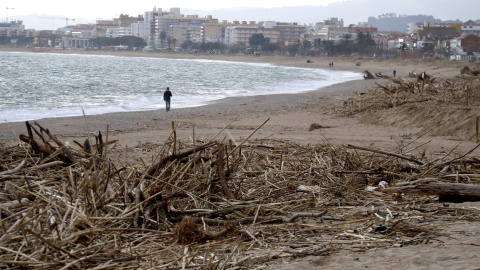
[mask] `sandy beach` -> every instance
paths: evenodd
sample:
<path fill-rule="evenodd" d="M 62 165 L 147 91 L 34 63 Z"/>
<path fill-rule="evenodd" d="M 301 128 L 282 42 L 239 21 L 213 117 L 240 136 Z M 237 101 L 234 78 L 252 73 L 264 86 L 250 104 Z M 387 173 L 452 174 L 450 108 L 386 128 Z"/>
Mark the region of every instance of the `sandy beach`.
<path fill-rule="evenodd" d="M 305 93 L 232 98 L 216 101 L 204 106 L 192 108 L 175 108 L 175 95 L 172 100 L 172 108 L 170 112 L 162 110 L 37 120 L 42 125 L 63 141 L 72 144 L 74 140 L 82 143 L 87 137 L 87 133 L 100 131 L 108 134 L 109 140 L 118 140 L 114 148 L 130 150 L 123 152 L 125 161 L 133 164 L 141 159 L 150 160 L 152 153 L 139 150 L 139 146 L 151 143 L 162 144 L 172 132 L 172 125 L 176 126 L 178 140 L 209 139 L 216 135 L 218 140 L 225 138 L 241 141 L 249 136 L 264 123 L 251 139 L 275 139 L 307 144 L 354 145 L 394 152 L 404 140 L 412 141 L 411 147 L 428 155 L 450 152 L 453 148 L 457 153 L 465 153 L 478 145 L 471 135 L 475 126 L 470 124 L 472 130 L 461 134 L 422 134 L 426 124 L 418 121 L 401 121 L 402 116 L 392 115 L 390 123 L 384 118 L 377 122 L 376 117 L 361 116 L 342 117 L 335 113 L 335 106 L 340 106 L 347 99 L 388 83 L 386 79 L 363 80 L 363 70 L 391 76 L 395 69 L 397 77 L 407 77 L 410 72 L 426 72 L 432 76 L 448 78 L 459 75 L 459 70 L 468 63 L 456 62 L 389 59 L 337 58 L 265 56 L 184 54 L 129 52 L 100 52 L 106 54 L 133 57 L 163 57 L 189 59 L 204 59 L 268 63 L 276 65 L 329 69 L 329 63 L 334 62 L 333 70 L 346 70 L 358 72 L 359 80 L 342 83 Z M 394 248 L 363 251 L 345 250 L 329 256 L 310 256 L 285 262 L 276 261 L 262 269 L 473 269 L 480 269 L 480 228 L 477 222 L 447 221 L 440 231 L 445 234 L 430 243 Z M 25 123 L 0 123 L 0 143 L 7 145 L 20 143 L 18 136 L 26 133 Z M 479 210 L 480 202 L 466 202 L 455 206 Z M 309 131 L 311 124 L 320 124 L 322 128 Z M 476 149 L 470 156 L 479 156 L 480 150 Z M 62 53 L 89 53 L 83 51 L 61 52 Z M 477 114 L 479 109 L 472 109 L 471 115 Z"/>
<path fill-rule="evenodd" d="M 390 76 L 395 69 L 398 77 L 408 76 L 409 72 L 426 72 L 434 76 L 445 77 L 457 75 L 463 63 L 436 61 L 429 62 L 418 60 L 343 58 L 318 58 L 272 56 L 226 55 L 150 53 L 140 52 L 99 52 L 104 54 L 134 57 L 163 57 L 189 59 L 204 59 L 268 63 L 276 65 L 329 69 L 329 63 L 334 62 L 333 70 L 346 70 L 358 72 L 359 80 L 342 83 L 305 93 L 232 98 L 223 99 L 204 106 L 192 108 L 175 108 L 175 99 L 172 100 L 172 110 L 168 113 L 163 110 L 95 115 L 85 117 L 73 117 L 36 120 L 42 125 L 48 128 L 55 134 L 68 140 L 72 138 L 85 137 L 88 131 L 106 131 L 108 125 L 111 138 L 116 139 L 123 145 L 133 146 L 137 144 L 152 141 L 161 142 L 171 131 L 172 121 L 178 126 L 180 139 L 191 138 L 194 130 L 196 138 L 211 138 L 232 121 L 227 130 L 235 138 L 244 138 L 266 120 L 271 119 L 255 134 L 255 138 L 275 138 L 315 144 L 322 143 L 343 144 L 347 143 L 363 146 L 372 146 L 384 149 L 392 149 L 396 148 L 395 137 L 407 135 L 415 136 L 422 124 L 398 127 L 394 125 L 378 125 L 373 121 L 360 121 L 354 117 L 349 118 L 339 117 L 329 112 L 328 107 L 334 104 L 340 104 L 349 97 L 376 88 L 376 83 L 387 84 L 386 79 L 363 80 L 363 71 L 368 70 L 373 73 L 379 72 Z M 18 135 L 25 132 L 24 123 L 0 123 L 0 141 L 15 141 Z M 458 144 L 458 140 L 449 136 L 431 137 L 425 136 L 419 143 L 431 140 L 430 149 L 452 148 Z M 309 132 L 310 125 L 316 123 L 327 128 Z M 462 147 L 471 148 L 475 142 L 469 141 L 462 142 Z M 85 51 L 52 51 L 56 53 L 89 53 Z"/>

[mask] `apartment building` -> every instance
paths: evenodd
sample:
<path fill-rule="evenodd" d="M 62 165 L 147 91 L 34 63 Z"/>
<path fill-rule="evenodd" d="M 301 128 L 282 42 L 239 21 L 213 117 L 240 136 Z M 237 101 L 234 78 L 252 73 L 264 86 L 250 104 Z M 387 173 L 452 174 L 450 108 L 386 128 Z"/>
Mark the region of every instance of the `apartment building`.
<path fill-rule="evenodd" d="M 156 24 L 155 31 L 156 33 L 154 41 L 154 45 L 156 48 L 160 48 L 164 46 L 165 40 L 161 40 L 161 33 L 165 32 L 167 38 L 173 38 L 173 26 L 179 26 L 177 25 L 186 26 L 193 26 L 202 27 L 204 23 L 208 23 L 210 18 L 201 18 L 197 15 L 186 15 L 180 14 L 172 13 L 162 16 L 158 16 L 156 20 Z"/>
<path fill-rule="evenodd" d="M 348 28 L 344 27 L 344 23 L 343 19 L 339 20 L 338 18 L 334 17 L 328 19 L 321 22 L 316 23 L 315 26 L 314 39 L 331 40 L 338 40 L 343 36 L 348 33 Z"/>
<path fill-rule="evenodd" d="M 138 17 L 132 17 L 128 15 L 121 14 L 119 17 L 114 19 L 114 23 L 118 25 L 116 26 L 123 27 L 131 27 L 132 23 L 137 23 L 141 21 L 144 21 L 144 17 L 141 15 L 136 16 Z"/>
<path fill-rule="evenodd" d="M 107 29 L 111 27 L 118 27 L 118 25 L 112 20 L 97 20 L 96 23 L 95 30 L 96 28 L 96 33 L 97 37 L 106 37 Z"/>
<path fill-rule="evenodd" d="M 275 26 L 272 27 L 277 31 L 278 31 L 278 42 L 283 43 L 300 41 L 304 39 L 307 28 L 308 27 L 303 25 L 299 25 L 295 23 L 275 22 Z"/>
<path fill-rule="evenodd" d="M 136 37 L 139 37 L 145 40 L 148 45 L 151 37 L 150 32 L 150 23 L 147 21 L 141 21 L 143 22 L 132 23 L 131 27 L 132 35 Z"/>
<path fill-rule="evenodd" d="M 378 29 L 377 27 L 373 27 L 370 25 L 357 26 L 353 24 L 350 24 L 348 28 L 348 32 L 352 34 L 355 34 L 359 32 L 373 34 L 378 33 Z"/>
<path fill-rule="evenodd" d="M 105 35 L 106 37 L 111 38 L 115 38 L 125 36 L 132 36 L 133 34 L 131 25 L 130 27 L 109 27 L 106 32 Z"/>
<path fill-rule="evenodd" d="M 209 42 L 213 43 L 217 42 L 221 43 L 225 43 L 225 31 L 227 27 L 241 24 L 237 21 L 235 25 L 235 22 L 231 23 L 226 20 L 221 21 L 220 23 L 218 19 L 215 19 L 210 16 L 209 17 L 209 22 L 203 24 L 202 34 L 203 34 L 204 41 L 205 43 Z"/>
<path fill-rule="evenodd" d="M 170 41 L 171 42 L 176 43 L 172 46 L 177 46 L 186 42 L 187 41 L 191 41 L 197 43 L 201 43 L 203 40 L 202 30 L 202 26 L 182 25 L 173 25 L 172 27 L 173 39 L 169 39 Z M 167 44 L 170 48 L 173 44 Z M 168 39 L 167 42 L 168 43 Z"/>
<path fill-rule="evenodd" d="M 91 38 L 77 37 L 72 36 L 62 37 L 61 40 L 58 46 L 63 49 L 80 48 L 88 48 L 93 47 L 93 42 Z"/>
<path fill-rule="evenodd" d="M 235 44 L 243 45 L 247 46 L 249 43 L 249 39 L 253 34 L 257 34 L 259 29 L 258 26 L 236 25 L 234 26 L 230 26 L 226 28 L 225 33 L 225 44 L 228 46 L 237 45 Z"/>
<path fill-rule="evenodd" d="M 162 8 L 157 8 L 155 7 L 150 11 L 145 12 L 143 16 L 144 20 L 136 22 L 137 23 L 132 23 L 132 35 L 134 36 L 143 38 L 148 46 L 153 46 L 156 34 L 156 21 L 157 17 L 162 16 L 169 14 L 173 14 L 180 11 L 175 8 L 170 10 L 170 12 L 163 11 Z"/>
<path fill-rule="evenodd" d="M 239 23 L 239 21 L 234 21 L 231 26 L 226 27 L 225 32 L 225 38 L 224 43 L 228 46 L 239 44 L 247 46 L 249 45 L 249 40 L 253 34 L 263 34 L 264 37 L 269 39 L 269 43 L 278 43 L 280 40 L 279 30 L 275 28 L 277 22 L 272 22 L 272 21 L 256 23 L 255 21 L 245 22 Z"/>
<path fill-rule="evenodd" d="M 253 22 L 245 23 L 247 22 L 242 22 L 242 24 L 238 25 L 234 21 L 233 26 L 226 27 L 225 34 L 225 44 L 228 46 L 239 44 L 248 45 L 250 37 L 254 34 L 263 34 L 264 37 L 269 39 L 269 43 L 280 43 L 285 44 L 291 42 L 296 42 L 304 39 L 307 28 L 307 26 L 298 25 L 295 23 L 289 23 L 269 21 L 257 23 Z"/>
<path fill-rule="evenodd" d="M 454 38 L 458 36 L 460 36 L 456 27 L 423 27 L 422 29 L 418 29 L 418 30 L 414 32 L 414 36 L 420 38 L 418 39 L 437 40 L 442 40 Z"/>
<path fill-rule="evenodd" d="M 35 36 L 35 30 L 31 29 L 29 30 L 25 30 L 25 26 L 23 25 L 23 21 L 10 21 L 9 23 L 5 22 L 1 22 L 0 25 L 0 36 L 15 37 L 21 37 L 19 36 L 26 37 L 31 37 Z"/>
<path fill-rule="evenodd" d="M 464 35 L 472 34 L 478 36 L 480 36 L 480 25 L 470 24 L 466 24 L 461 26 L 461 34 Z"/>
<path fill-rule="evenodd" d="M 473 53 L 475 50 L 480 44 L 480 37 L 472 34 L 467 34 L 469 35 L 463 35 L 457 38 L 452 39 L 449 41 L 451 50 L 457 54 L 462 54 Z"/>

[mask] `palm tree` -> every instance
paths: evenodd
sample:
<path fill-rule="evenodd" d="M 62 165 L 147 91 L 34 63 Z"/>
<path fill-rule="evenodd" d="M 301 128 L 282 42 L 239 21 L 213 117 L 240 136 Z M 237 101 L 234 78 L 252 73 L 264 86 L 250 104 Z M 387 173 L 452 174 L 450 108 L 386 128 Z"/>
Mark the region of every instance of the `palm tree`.
<path fill-rule="evenodd" d="M 161 46 L 163 47 L 165 39 L 167 38 L 167 34 L 166 34 L 165 30 L 161 30 L 163 31 L 160 33 Z"/>

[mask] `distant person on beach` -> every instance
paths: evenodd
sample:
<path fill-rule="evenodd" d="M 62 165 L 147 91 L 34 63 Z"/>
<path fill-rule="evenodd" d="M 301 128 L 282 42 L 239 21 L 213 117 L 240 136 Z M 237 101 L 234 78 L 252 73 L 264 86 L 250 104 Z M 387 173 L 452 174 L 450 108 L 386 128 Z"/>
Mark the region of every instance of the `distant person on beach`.
<path fill-rule="evenodd" d="M 393 70 L 393 77 L 396 77 L 396 70 Z"/>
<path fill-rule="evenodd" d="M 166 103 L 166 110 L 167 112 L 170 111 L 170 100 L 172 96 L 172 94 L 168 86 L 166 90 L 164 93 L 163 98 Z"/>

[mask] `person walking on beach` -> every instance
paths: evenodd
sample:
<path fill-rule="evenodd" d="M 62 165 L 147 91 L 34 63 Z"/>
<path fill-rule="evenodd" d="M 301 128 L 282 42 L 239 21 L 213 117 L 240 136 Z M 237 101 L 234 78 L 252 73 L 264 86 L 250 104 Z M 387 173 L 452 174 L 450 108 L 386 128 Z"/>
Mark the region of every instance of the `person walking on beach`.
<path fill-rule="evenodd" d="M 393 77 L 396 77 L 396 70 L 393 70 Z"/>
<path fill-rule="evenodd" d="M 166 110 L 167 112 L 170 111 L 170 100 L 172 96 L 172 94 L 168 86 L 166 90 L 164 93 L 163 98 L 166 103 Z"/>

